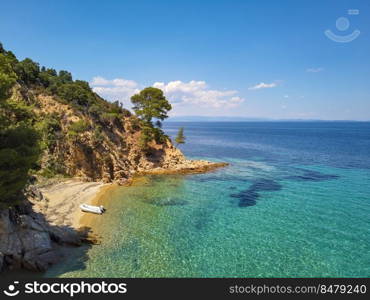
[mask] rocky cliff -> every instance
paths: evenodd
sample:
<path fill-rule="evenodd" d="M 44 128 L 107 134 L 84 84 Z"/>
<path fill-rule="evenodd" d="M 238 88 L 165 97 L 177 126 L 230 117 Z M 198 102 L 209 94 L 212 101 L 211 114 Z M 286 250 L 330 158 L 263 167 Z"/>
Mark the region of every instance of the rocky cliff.
<path fill-rule="evenodd" d="M 148 143 L 148 148 L 144 151 L 140 143 L 141 133 L 140 120 L 135 116 L 129 113 L 117 115 L 92 117 L 91 115 L 75 109 L 70 105 L 61 103 L 59 99 L 52 96 L 30 90 L 22 95 L 20 87 L 15 87 L 12 98 L 16 101 L 22 101 L 32 106 L 37 120 L 45 127 L 52 127 L 44 129 L 49 135 L 44 138 L 48 143 L 43 152 L 40 164 L 41 170 L 50 170 L 52 173 L 84 178 L 86 180 L 123 183 L 135 173 L 159 167 L 170 168 L 185 161 L 184 155 L 172 145 L 170 139 L 165 136 L 161 142 L 153 140 Z M 74 124 L 82 124 L 80 129 L 73 131 Z"/>
<path fill-rule="evenodd" d="M 76 109 L 48 94 L 30 89 L 26 90 L 20 85 L 16 85 L 13 89 L 10 100 L 31 108 L 35 123 L 39 128 L 43 143 L 38 170 L 34 171 L 34 179 L 60 175 L 79 178 L 85 181 L 92 181 L 115 182 L 123 184 L 136 173 L 150 170 L 154 168 L 172 168 L 176 165 L 186 161 L 182 153 L 174 147 L 167 137 L 160 144 L 154 140 L 149 143 L 149 147 L 144 151 L 139 143 L 141 132 L 139 120 L 129 113 L 116 115 L 106 118 L 95 118 L 88 114 Z M 34 212 L 31 203 L 35 201 L 45 201 L 44 197 L 41 192 L 30 184 L 27 189 L 23 191 L 24 201 L 20 205 L 0 211 L 0 270 L 23 268 L 36 271 L 44 271 L 52 264 L 60 260 L 62 256 L 59 246 L 78 245 L 86 239 L 89 230 L 78 231 L 68 226 L 59 226 L 51 225 L 42 214 Z M 83 124 L 82 129 L 73 130 L 73 124 Z"/>

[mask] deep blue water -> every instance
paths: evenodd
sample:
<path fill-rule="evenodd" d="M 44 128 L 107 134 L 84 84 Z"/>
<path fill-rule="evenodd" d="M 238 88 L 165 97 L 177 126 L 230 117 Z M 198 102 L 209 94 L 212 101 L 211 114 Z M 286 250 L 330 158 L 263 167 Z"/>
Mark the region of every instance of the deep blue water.
<path fill-rule="evenodd" d="M 238 159 L 255 158 L 281 165 L 302 164 L 319 164 L 333 167 L 346 168 L 370 168 L 370 122 L 234 122 L 220 122 L 178 123 L 173 122 L 165 124 L 165 131 L 174 137 L 178 127 L 185 127 L 188 142 L 180 147 L 188 156 L 203 157 L 208 156 L 218 158 L 228 157 Z"/>
<path fill-rule="evenodd" d="M 50 270 L 47 276 L 158 277 L 350 277 L 370 277 L 370 123 L 344 122 L 263 122 L 221 123 L 166 123 L 164 129 L 173 138 L 179 127 L 185 127 L 186 144 L 179 146 L 188 157 L 230 162 L 230 166 L 210 173 L 184 176 L 150 176 L 136 186 L 119 188 L 107 197 L 108 213 L 98 220 L 104 240 L 102 245 L 94 246 L 84 255 L 77 251 L 69 261 Z"/>

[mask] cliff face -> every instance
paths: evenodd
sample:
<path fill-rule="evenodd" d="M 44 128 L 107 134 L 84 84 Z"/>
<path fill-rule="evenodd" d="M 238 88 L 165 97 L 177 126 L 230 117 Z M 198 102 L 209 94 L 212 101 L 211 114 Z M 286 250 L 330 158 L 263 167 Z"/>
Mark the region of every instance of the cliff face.
<path fill-rule="evenodd" d="M 141 173 L 154 168 L 170 168 L 185 161 L 184 155 L 172 145 L 171 141 L 166 136 L 160 143 L 153 140 L 148 143 L 147 149 L 143 150 L 140 141 L 142 132 L 138 118 L 129 114 L 116 116 L 94 117 L 88 114 L 74 109 L 71 105 L 62 103 L 52 96 L 41 93 L 37 93 L 31 90 L 22 95 L 20 89 L 16 87 L 13 92 L 12 100 L 17 101 L 29 102 L 37 120 L 47 129 L 43 128 L 49 135 L 44 139 L 49 139 L 48 144 L 43 150 L 40 164 L 41 170 L 51 170 L 52 174 L 62 174 L 74 177 L 80 177 L 85 180 L 110 182 L 114 181 L 122 184 L 135 173 Z M 80 128 L 74 129 L 74 124 L 80 124 Z"/>
<path fill-rule="evenodd" d="M 171 168 L 186 160 L 182 153 L 172 145 L 171 141 L 166 136 L 160 143 L 152 139 L 144 150 L 140 142 L 142 131 L 139 120 L 128 112 L 124 113 L 101 116 L 92 115 L 80 109 L 76 109 L 69 103 L 64 103 L 56 97 L 39 90 L 28 89 L 18 84 L 13 88 L 10 101 L 28 107 L 34 120 L 34 125 L 40 132 L 42 149 L 38 168 L 33 171 L 37 177 L 61 175 L 79 178 L 86 181 L 92 181 L 115 182 L 123 184 L 136 173 L 140 173 L 156 168 Z M 24 199 L 23 204 L 7 209 L 0 210 L 0 271 L 5 270 L 23 268 L 36 271 L 44 271 L 52 264 L 60 260 L 62 256 L 60 245 L 79 245 L 84 241 L 91 238 L 88 227 L 84 230 L 52 224 L 40 213 L 36 213 L 32 208 L 32 203 L 46 200 L 40 191 L 31 185 L 24 192 Z"/>

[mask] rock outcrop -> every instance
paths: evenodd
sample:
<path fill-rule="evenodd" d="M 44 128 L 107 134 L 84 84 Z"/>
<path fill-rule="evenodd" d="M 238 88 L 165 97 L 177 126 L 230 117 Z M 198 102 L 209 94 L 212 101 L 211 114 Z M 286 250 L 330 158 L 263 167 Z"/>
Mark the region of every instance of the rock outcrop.
<path fill-rule="evenodd" d="M 44 218 L 41 214 L 34 213 L 29 203 L 25 202 L 22 206 L 10 209 L 0 211 L 0 271 L 7 269 L 14 269 L 23 268 L 34 271 L 45 271 L 50 265 L 59 261 L 62 257 L 59 245 L 71 245 L 76 246 L 81 244 L 83 237 L 80 233 L 71 228 L 51 226 Z"/>
<path fill-rule="evenodd" d="M 220 162 L 212 162 L 201 160 L 184 160 L 177 163 L 167 165 L 160 167 L 153 168 L 139 172 L 139 175 L 154 174 L 152 175 L 171 174 L 193 174 L 209 172 L 218 168 L 224 167 L 228 165 L 228 163 Z"/>
<path fill-rule="evenodd" d="M 122 184 L 135 173 L 156 168 L 172 168 L 176 165 L 187 161 L 181 151 L 174 147 L 169 138 L 164 136 L 161 142 L 151 141 L 148 148 L 144 151 L 140 142 L 142 131 L 137 117 L 129 114 L 102 121 L 101 118 L 95 118 L 75 110 L 69 105 L 63 104 L 52 96 L 41 94 L 36 94 L 31 97 L 35 108 L 34 112 L 37 118 L 47 120 L 51 117 L 59 123 L 59 128 L 55 133 L 56 139 L 53 145 L 44 150 L 41 168 L 76 177 L 84 178 L 89 181 L 117 182 Z M 80 121 L 88 125 L 85 130 L 73 138 L 70 137 L 70 125 Z M 16 88 L 12 97 L 19 100 L 22 96 Z"/>

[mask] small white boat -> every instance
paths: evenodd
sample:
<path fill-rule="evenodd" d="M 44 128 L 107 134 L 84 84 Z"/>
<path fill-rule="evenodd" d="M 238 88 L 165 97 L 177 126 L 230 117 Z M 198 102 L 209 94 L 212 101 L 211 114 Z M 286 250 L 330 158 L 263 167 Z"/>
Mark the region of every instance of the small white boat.
<path fill-rule="evenodd" d="M 81 204 L 80 207 L 82 211 L 87 212 L 98 214 L 103 214 L 105 212 L 105 208 L 102 206 L 96 206 L 85 204 Z"/>

